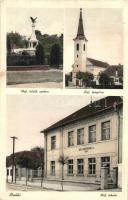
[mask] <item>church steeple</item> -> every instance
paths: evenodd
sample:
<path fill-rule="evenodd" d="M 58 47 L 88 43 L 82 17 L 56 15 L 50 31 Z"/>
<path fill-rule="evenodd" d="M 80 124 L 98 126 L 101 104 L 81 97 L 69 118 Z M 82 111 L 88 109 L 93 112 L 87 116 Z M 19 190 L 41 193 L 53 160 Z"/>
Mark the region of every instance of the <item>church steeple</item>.
<path fill-rule="evenodd" d="M 76 38 L 74 40 L 74 62 L 73 66 L 72 75 L 73 84 L 76 85 L 77 83 L 77 74 L 79 71 L 82 72 L 86 72 L 87 70 L 87 40 L 84 34 L 83 20 L 82 17 L 82 9 L 80 9 L 80 13 L 79 20 L 78 28 Z"/>
<path fill-rule="evenodd" d="M 83 20 L 82 17 L 82 8 L 80 8 L 80 12 L 79 21 L 78 28 L 77 35 L 75 39 L 85 39 L 87 42 L 87 40 L 84 34 Z"/>

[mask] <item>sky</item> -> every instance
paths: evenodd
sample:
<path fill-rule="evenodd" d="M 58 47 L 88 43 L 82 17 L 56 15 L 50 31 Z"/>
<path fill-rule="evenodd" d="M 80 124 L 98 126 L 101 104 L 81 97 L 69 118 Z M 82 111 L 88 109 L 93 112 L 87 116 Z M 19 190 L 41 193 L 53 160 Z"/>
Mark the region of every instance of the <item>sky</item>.
<path fill-rule="evenodd" d="M 41 31 L 42 34 L 56 34 L 60 35 L 64 30 L 63 31 L 64 25 L 63 26 L 64 20 L 64 9 L 62 8 L 29 8 L 8 8 L 7 11 L 7 27 L 6 25 L 7 32 L 11 32 L 11 31 L 15 32 L 19 32 L 20 34 L 25 36 L 30 37 L 31 33 L 31 23 L 30 16 L 34 17 L 33 18 L 37 17 L 36 29 Z"/>
<path fill-rule="evenodd" d="M 87 57 L 88 57 L 102 61 L 107 62 L 110 64 L 118 64 L 123 62 L 123 45 L 122 47 L 123 41 L 123 29 L 122 14 L 122 10 L 117 8 L 92 8 L 88 9 L 84 8 L 82 11 L 84 30 L 85 35 L 88 41 L 87 44 Z M 64 35 L 65 35 L 65 58 L 69 57 L 67 58 L 69 59 L 65 59 L 65 71 L 68 72 L 72 70 L 72 65 L 74 62 L 74 43 L 73 39 L 76 37 L 78 25 L 79 15 L 79 9 L 74 8 L 76 9 L 69 8 L 71 9 L 66 9 L 65 16 L 65 25 L 66 23 Z"/>
<path fill-rule="evenodd" d="M 12 32 L 17 32 L 28 37 L 31 35 L 31 25 L 30 16 L 37 17 L 36 29 L 40 30 L 42 34 L 59 34 L 64 33 L 64 69 L 65 73 L 72 71 L 72 66 L 74 62 L 74 43 L 73 38 L 75 38 L 77 33 L 78 24 L 79 18 L 79 8 L 64 8 L 66 9 L 60 8 L 8 8 L 7 13 L 7 32 L 14 31 Z M 123 24 L 122 9 L 118 8 L 83 8 L 82 11 L 83 15 L 83 19 L 84 29 L 85 35 L 88 40 L 87 47 L 87 57 L 88 57 L 102 61 L 107 62 L 111 65 L 123 64 Z"/>
<path fill-rule="evenodd" d="M 81 96 L 71 95 L 44 95 L 42 96 L 38 95 L 8 95 L 7 98 L 7 155 L 11 154 L 12 152 L 12 141 L 11 136 L 15 136 L 19 138 L 16 141 L 15 152 L 20 151 L 26 150 L 30 150 L 32 147 L 39 146 L 43 147 L 44 144 L 43 133 L 40 133 L 40 131 L 46 128 L 70 114 L 90 103 L 91 98 L 90 96 L 86 96 L 80 95 Z M 95 96 L 92 100 L 103 98 L 103 96 L 98 95 L 100 96 Z"/>

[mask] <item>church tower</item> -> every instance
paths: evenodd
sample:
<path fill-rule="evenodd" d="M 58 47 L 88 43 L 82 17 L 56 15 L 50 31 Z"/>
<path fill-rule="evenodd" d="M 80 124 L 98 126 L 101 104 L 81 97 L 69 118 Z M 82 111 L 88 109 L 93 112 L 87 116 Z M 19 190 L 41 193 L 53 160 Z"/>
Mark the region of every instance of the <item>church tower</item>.
<path fill-rule="evenodd" d="M 84 33 L 83 21 L 82 16 L 82 9 L 80 9 L 80 12 L 79 21 L 77 35 L 74 40 L 74 61 L 72 73 L 72 80 L 75 86 L 76 84 L 76 73 L 80 71 L 81 72 L 86 72 L 87 70 L 86 71 L 87 55 L 87 41 L 88 41 L 85 36 Z"/>

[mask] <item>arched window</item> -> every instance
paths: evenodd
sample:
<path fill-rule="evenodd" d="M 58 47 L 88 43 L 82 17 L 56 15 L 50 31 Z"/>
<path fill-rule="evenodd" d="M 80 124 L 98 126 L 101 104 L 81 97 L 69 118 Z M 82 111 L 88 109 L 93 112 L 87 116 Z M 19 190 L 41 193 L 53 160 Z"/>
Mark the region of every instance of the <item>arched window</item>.
<path fill-rule="evenodd" d="M 77 50 L 79 50 L 79 44 L 77 42 L 76 49 Z"/>
<path fill-rule="evenodd" d="M 83 46 L 83 51 L 85 51 L 85 43 Z"/>

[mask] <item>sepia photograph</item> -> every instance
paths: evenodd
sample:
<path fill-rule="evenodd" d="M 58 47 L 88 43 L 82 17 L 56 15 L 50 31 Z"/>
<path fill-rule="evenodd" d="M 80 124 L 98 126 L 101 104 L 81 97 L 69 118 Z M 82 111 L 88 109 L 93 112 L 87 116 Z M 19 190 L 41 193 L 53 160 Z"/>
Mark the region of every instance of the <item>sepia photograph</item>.
<path fill-rule="evenodd" d="M 123 89 L 123 20 L 122 9 L 116 8 L 66 8 L 65 21 L 65 49 L 65 87 L 68 88 L 78 88 L 78 89 L 82 88 L 111 89 Z"/>
<path fill-rule="evenodd" d="M 7 87 L 19 87 L 54 88 L 62 88 L 63 86 L 63 40 L 64 18 L 64 12 L 63 8 L 12 8 L 8 8 L 7 11 L 7 57 Z"/>
<path fill-rule="evenodd" d="M 1 148 L 0 159 L 0 200 L 12 200 L 12 198 L 22 200 L 36 200 L 34 199 L 54 200 L 58 199 L 65 200 L 80 200 L 84 198 L 91 200 L 126 200 L 128 196 L 128 159 L 127 148 L 128 144 L 127 123 L 127 115 L 128 105 L 127 96 L 128 72 L 127 68 L 128 62 L 127 55 L 128 41 L 128 3 L 124 0 L 53 0 L 0 0 L 0 115 L 0 130 L 1 140 L 0 144 Z"/>
<path fill-rule="evenodd" d="M 123 97 L 117 96 L 94 96 L 64 95 L 46 95 L 42 96 L 28 95 L 29 96 L 21 95 L 7 95 L 7 139 L 6 172 L 7 191 L 19 190 L 20 191 L 99 191 L 122 192 L 122 149 L 123 125 Z"/>

